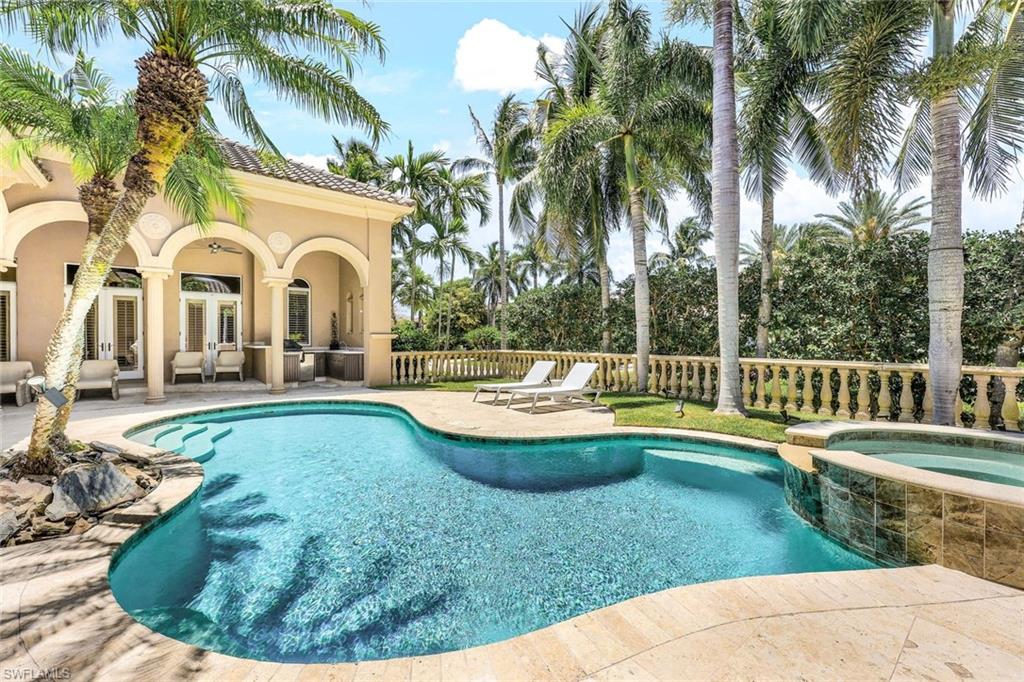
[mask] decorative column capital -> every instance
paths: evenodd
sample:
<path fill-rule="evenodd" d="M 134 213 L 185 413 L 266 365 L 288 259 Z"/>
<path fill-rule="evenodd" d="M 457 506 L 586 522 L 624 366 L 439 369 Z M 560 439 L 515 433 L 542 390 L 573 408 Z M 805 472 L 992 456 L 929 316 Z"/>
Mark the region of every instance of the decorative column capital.
<path fill-rule="evenodd" d="M 172 268 L 150 267 L 140 267 L 136 269 L 139 272 L 143 279 L 155 279 L 164 280 L 170 277 L 174 272 Z"/>
<path fill-rule="evenodd" d="M 273 289 L 279 288 L 283 289 L 290 285 L 292 280 L 290 279 L 271 277 L 266 277 L 261 280 L 264 284 Z"/>

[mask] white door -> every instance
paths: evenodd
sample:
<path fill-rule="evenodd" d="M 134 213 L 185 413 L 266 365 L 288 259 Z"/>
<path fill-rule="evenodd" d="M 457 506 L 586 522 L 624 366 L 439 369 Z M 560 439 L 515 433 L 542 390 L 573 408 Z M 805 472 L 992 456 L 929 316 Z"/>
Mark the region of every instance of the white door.
<path fill-rule="evenodd" d="M 180 316 L 180 347 L 181 351 L 201 352 L 205 353 L 205 374 L 212 374 L 217 353 L 224 350 L 242 350 L 241 319 L 241 295 L 231 294 L 187 292 L 182 294 Z"/>
<path fill-rule="evenodd" d="M 142 291 L 137 289 L 113 287 L 104 287 L 86 317 L 84 359 L 117 360 L 120 379 L 138 379 L 144 376 L 142 321 Z M 65 302 L 70 294 L 70 287 L 65 288 Z"/>

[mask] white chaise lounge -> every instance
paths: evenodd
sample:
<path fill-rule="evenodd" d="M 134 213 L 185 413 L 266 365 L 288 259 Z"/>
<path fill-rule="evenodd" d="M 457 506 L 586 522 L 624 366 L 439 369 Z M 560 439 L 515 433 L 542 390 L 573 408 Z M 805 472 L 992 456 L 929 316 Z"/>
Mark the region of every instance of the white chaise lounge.
<path fill-rule="evenodd" d="M 481 392 L 494 392 L 495 394 L 492 404 L 496 404 L 502 391 L 527 388 L 536 388 L 548 385 L 548 378 L 556 363 L 552 361 L 536 361 L 521 381 L 489 384 L 477 384 L 473 399 L 474 403 Z"/>
<path fill-rule="evenodd" d="M 220 351 L 216 357 L 213 377 L 213 381 L 216 382 L 218 373 L 237 373 L 239 381 L 244 381 L 244 376 L 243 372 L 245 359 L 245 355 L 243 351 Z"/>
<path fill-rule="evenodd" d="M 600 395 L 601 391 L 589 387 L 589 381 L 598 367 L 598 363 L 575 363 L 563 380 L 551 383 L 558 384 L 546 387 L 513 389 L 510 393 L 506 408 L 510 407 L 513 399 L 517 396 L 532 397 L 530 414 L 534 413 L 538 399 L 542 397 L 550 398 L 553 402 L 559 399 L 566 399 L 569 403 L 575 398 L 586 400 L 585 395 L 594 394 L 592 402 L 596 403 Z"/>
<path fill-rule="evenodd" d="M 81 365 L 80 376 L 77 387 L 79 391 L 84 390 L 109 390 L 113 400 L 119 400 L 119 387 L 118 383 L 119 369 L 117 360 L 84 360 Z"/>
<path fill-rule="evenodd" d="M 205 356 L 203 352 L 177 352 L 171 362 L 172 374 L 172 384 L 176 384 L 176 380 L 179 375 L 198 375 L 202 383 L 205 383 L 204 367 L 205 361 Z"/>
<path fill-rule="evenodd" d="M 28 361 L 5 361 L 0 363 L 0 393 L 14 393 L 17 406 L 21 406 L 31 401 L 31 393 L 26 381 L 33 376 L 33 364 Z"/>

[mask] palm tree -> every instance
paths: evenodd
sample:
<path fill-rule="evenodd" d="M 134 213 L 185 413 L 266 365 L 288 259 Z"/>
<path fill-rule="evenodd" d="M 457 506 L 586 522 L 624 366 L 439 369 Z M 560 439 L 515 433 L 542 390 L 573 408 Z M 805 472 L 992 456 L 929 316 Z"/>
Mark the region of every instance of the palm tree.
<path fill-rule="evenodd" d="M 394 227 L 393 247 L 397 249 L 408 249 L 414 247 L 416 230 L 423 225 L 430 211 L 430 205 L 440 193 L 443 184 L 442 173 L 448 164 L 448 160 L 442 151 L 432 150 L 417 154 L 414 150 L 413 142 L 409 140 L 406 154 L 398 154 L 388 157 L 382 165 L 383 186 L 390 191 L 414 200 L 416 204 L 415 210 Z"/>
<path fill-rule="evenodd" d="M 351 138 L 345 142 L 340 141 L 337 137 L 332 137 L 337 158 L 327 159 L 327 167 L 329 172 L 368 184 L 379 185 L 384 179 L 383 169 L 375 146 L 368 142 L 355 138 Z"/>
<path fill-rule="evenodd" d="M 649 265 L 652 270 L 663 267 L 674 267 L 682 269 L 690 265 L 709 263 L 710 259 L 702 248 L 702 244 L 713 237 L 712 230 L 695 217 L 691 216 L 681 220 L 671 231 L 665 229 L 661 231 L 662 240 L 668 248 L 668 251 L 656 252 L 650 256 Z"/>
<path fill-rule="evenodd" d="M 171 0 L 144 3 L 134 0 L 70 3 L 65 0 L 0 0 L 0 15 L 9 26 L 22 27 L 51 51 L 70 53 L 113 36 L 145 44 L 146 53 L 135 62 L 138 75 L 134 106 L 138 122 L 136 133 L 138 149 L 125 168 L 120 195 L 104 227 L 88 266 L 79 269 L 81 295 L 65 310 L 50 340 L 43 372 L 48 385 L 63 390 L 73 351 L 86 317 L 117 254 L 121 251 L 146 202 L 158 192 L 176 158 L 183 153 L 203 121 L 211 119 L 206 99 L 217 100 L 230 120 L 262 149 L 277 152 L 248 103 L 240 76 L 241 71 L 293 104 L 331 121 L 364 128 L 375 141 L 388 129 L 376 110 L 356 90 L 350 81 L 357 58 L 370 51 L 383 59 L 384 49 L 378 27 L 332 5 L 328 0 L 308 0 L 300 4 L 250 0 L 226 3 Z M 48 437 L 56 409 L 47 401 L 38 401 L 27 467 L 45 472 L 56 467 Z"/>
<path fill-rule="evenodd" d="M 510 258 L 510 262 L 516 262 L 521 269 L 525 277 L 524 284 L 529 287 L 529 281 L 532 277 L 532 288 L 538 288 L 541 275 L 546 275 L 550 272 L 551 266 L 550 260 L 546 252 L 546 247 L 541 243 L 536 235 L 531 234 L 517 244 L 515 250 Z"/>
<path fill-rule="evenodd" d="M 476 258 L 476 265 L 472 274 L 472 285 L 483 294 L 486 306 L 487 304 L 489 323 L 493 327 L 495 323 L 497 311 L 501 301 L 501 262 L 498 242 L 490 242 L 483 253 L 479 253 Z"/>
<path fill-rule="evenodd" d="M 632 7 L 624 0 L 611 0 L 602 28 L 598 51 L 591 51 L 591 65 L 598 81 L 595 96 L 561 111 L 545 132 L 540 167 L 552 180 L 544 183 L 546 203 L 566 207 L 578 197 L 595 197 L 592 185 L 603 160 L 621 158 L 622 173 L 617 179 L 628 201 L 634 260 L 637 376 L 641 391 L 647 388 L 650 342 L 650 299 L 646 247 L 648 208 L 660 193 L 673 186 L 680 186 L 698 197 L 706 185 L 706 149 L 709 118 L 706 103 L 710 72 L 703 51 L 664 36 L 657 44 L 652 39 L 649 13 L 643 7 Z"/>
<path fill-rule="evenodd" d="M 11 162 L 32 158 L 41 145 L 53 145 L 70 153 L 72 170 L 88 225 L 78 270 L 87 269 L 94 257 L 103 230 L 121 192 L 116 181 L 137 148 L 135 137 L 136 120 L 130 94 L 117 96 L 111 79 L 95 67 L 94 61 L 79 53 L 69 71 L 59 76 L 21 52 L 0 45 L 0 96 L 6 104 L 0 112 L 0 126 L 17 136 L 2 150 Z M 228 176 L 216 143 L 210 132 L 201 126 L 183 154 L 178 157 L 169 169 L 163 189 L 164 197 L 186 220 L 203 226 L 212 222 L 217 206 L 224 208 L 239 224 L 246 225 L 246 206 L 233 179 Z M 75 401 L 85 338 L 80 332 L 70 349 L 61 390 L 67 401 L 48 421 L 36 425 L 39 440 L 45 438 L 51 451 L 63 452 L 67 446 L 65 429 Z M 67 307 L 78 305 L 86 293 L 76 273 Z"/>
<path fill-rule="evenodd" d="M 791 254 L 811 248 L 814 244 L 835 241 L 839 236 L 834 227 L 821 223 L 814 222 L 792 225 L 774 224 L 773 235 L 770 242 L 773 253 L 771 257 L 773 268 L 770 279 L 775 280 L 779 277 L 779 267 Z M 755 233 L 751 244 L 740 244 L 740 265 L 745 267 L 763 264 L 762 251 L 764 244 L 759 233 Z"/>
<path fill-rule="evenodd" d="M 929 205 L 922 197 L 901 205 L 902 194 L 886 194 L 880 190 L 866 190 L 849 201 L 842 201 L 838 206 L 839 214 L 816 214 L 817 218 L 822 219 L 823 223 L 847 240 L 861 244 L 882 240 L 890 236 L 914 230 L 928 222 L 929 218 L 919 212 Z"/>
<path fill-rule="evenodd" d="M 783 6 L 780 0 L 762 0 L 751 5 L 747 21 L 739 20 L 737 79 L 742 103 L 739 124 L 740 159 L 747 194 L 761 203 L 760 242 L 768 247 L 759 250 L 762 260 L 756 344 L 756 357 L 766 357 L 768 350 L 768 327 L 772 309 L 771 286 L 774 224 L 774 196 L 786 178 L 789 160 L 794 151 L 813 181 L 825 184 L 829 190 L 835 189 L 831 159 L 816 117 L 807 102 L 816 89 L 815 79 L 821 68 L 819 53 L 801 54 L 791 48 L 781 17 Z"/>
<path fill-rule="evenodd" d="M 1020 95 L 1020 3 L 984 0 L 971 18 L 956 16 L 962 4 L 952 0 L 928 0 L 853 3 L 831 0 L 815 3 L 814 11 L 786 13 L 795 46 L 804 51 L 826 47 L 828 64 L 821 82 L 822 122 L 837 169 L 850 179 L 855 192 L 875 188 L 875 178 L 904 132 L 893 168 L 899 190 L 909 187 L 914 178 L 931 168 L 932 212 L 929 257 L 929 386 L 933 399 L 935 424 L 953 425 L 962 361 L 961 321 L 963 309 L 962 177 L 960 115 L 962 103 L 981 91 L 974 119 L 974 151 L 966 160 L 982 164 L 971 172 L 976 187 L 998 179 L 1000 164 L 1015 153 L 1013 131 L 1021 128 L 1013 121 Z M 920 61 L 919 48 L 931 28 L 931 56 Z M 959 17 L 964 26 L 959 40 L 955 40 L 955 26 Z M 903 128 L 906 105 L 913 107 L 909 125 Z M 991 145 L 989 152 L 981 153 L 978 146 Z M 1001 49 L 993 50 L 993 35 Z M 1002 37 L 995 27 L 1005 27 Z M 1002 114 L 1008 122 L 994 120 Z"/>
<path fill-rule="evenodd" d="M 500 348 L 505 351 L 508 346 L 505 306 L 508 300 L 508 284 L 507 257 L 505 243 L 505 221 L 504 194 L 506 185 L 516 182 L 524 177 L 533 165 L 536 156 L 532 129 L 529 123 L 527 106 L 510 94 L 504 97 L 497 106 L 490 128 L 485 130 L 470 106 L 469 112 L 483 159 L 463 159 L 464 167 L 482 168 L 491 174 L 497 187 L 499 236 L 498 240 L 501 269 Z"/>
<path fill-rule="evenodd" d="M 475 254 L 468 242 L 470 228 L 463 218 L 455 217 L 450 219 L 433 218 L 429 223 L 434 233 L 426 240 L 419 242 L 417 250 L 424 255 L 434 258 L 438 264 L 438 284 L 443 286 L 446 270 L 449 275 L 447 326 L 448 333 L 445 338 L 445 349 L 447 349 L 450 339 L 452 296 L 452 287 L 457 260 L 471 267 L 475 260 Z M 438 315 L 438 325 L 437 336 L 441 339 L 441 315 Z"/>
<path fill-rule="evenodd" d="M 611 337 L 609 312 L 611 297 L 611 277 L 607 259 L 607 247 L 611 233 L 618 229 L 625 212 L 622 154 L 617 151 L 606 150 L 576 172 L 589 174 L 588 183 L 560 174 L 558 167 L 550 169 L 544 165 L 555 158 L 545 153 L 540 156 L 537 167 L 518 185 L 513 196 L 512 223 L 514 229 L 520 224 L 533 225 L 531 242 L 539 245 L 554 241 L 564 250 L 577 253 L 584 242 L 592 247 L 600 276 L 602 333 L 601 351 L 610 353 Z M 550 128 L 574 108 L 584 106 L 598 95 L 598 83 L 595 56 L 600 49 L 604 25 L 597 6 L 577 13 L 569 39 L 560 58 L 555 57 L 544 47 L 540 47 L 536 72 L 548 86 L 536 102 L 535 123 L 542 138 Z M 533 218 L 531 206 L 543 201 L 543 208 L 538 219 Z"/>
<path fill-rule="evenodd" d="M 429 300 L 434 294 L 434 283 L 430 275 L 417 264 L 404 257 L 392 257 L 392 295 L 395 302 L 409 307 L 411 321 L 418 326 L 422 315 L 422 310 L 417 307 L 418 302 Z"/>

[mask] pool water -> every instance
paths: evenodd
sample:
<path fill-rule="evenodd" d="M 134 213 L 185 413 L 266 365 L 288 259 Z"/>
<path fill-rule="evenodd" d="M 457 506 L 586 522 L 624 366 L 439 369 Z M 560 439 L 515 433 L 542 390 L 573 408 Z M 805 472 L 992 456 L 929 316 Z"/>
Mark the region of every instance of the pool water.
<path fill-rule="evenodd" d="M 200 436 L 181 440 L 185 454 L 193 440 L 205 459 L 205 480 L 199 493 L 176 513 L 124 550 L 116 559 L 110 577 L 113 592 L 125 611 L 152 629 L 203 648 L 244 657 L 285 662 L 339 662 L 435 653 L 506 639 L 635 596 L 683 584 L 750 575 L 866 568 L 874 565 L 834 543 L 797 518 L 784 502 L 782 464 L 775 458 L 731 448 L 679 441 L 619 437 L 545 443 L 466 442 L 429 432 L 399 410 L 370 405 L 310 406 L 275 409 L 255 408 L 192 418 L 220 434 L 212 457 Z"/>
<path fill-rule="evenodd" d="M 1024 487 L 1024 457 L 1017 453 L 997 451 L 991 448 L 956 446 L 947 444 L 919 441 L 863 439 L 859 440 L 844 440 L 829 446 L 829 449 L 852 450 L 886 461 L 926 470 L 1000 484 Z"/>

